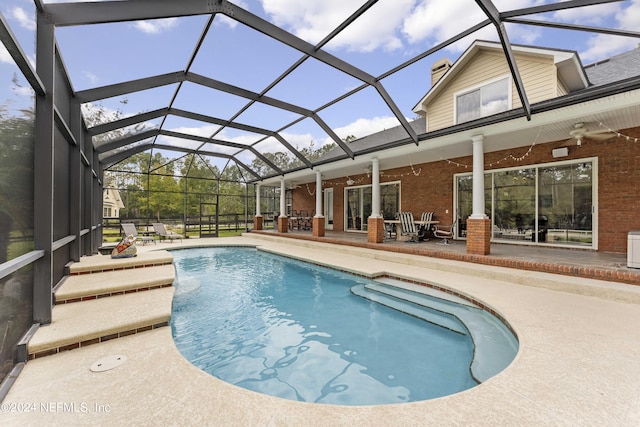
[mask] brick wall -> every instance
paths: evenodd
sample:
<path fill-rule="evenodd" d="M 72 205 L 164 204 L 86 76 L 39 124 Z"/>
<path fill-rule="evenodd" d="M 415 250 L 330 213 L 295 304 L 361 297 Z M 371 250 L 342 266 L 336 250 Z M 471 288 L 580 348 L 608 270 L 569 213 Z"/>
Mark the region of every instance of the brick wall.
<path fill-rule="evenodd" d="M 485 170 L 506 168 L 592 157 L 598 157 L 598 245 L 600 251 L 626 253 L 627 235 L 630 230 L 640 230 L 640 143 L 625 138 L 640 138 L 640 128 L 620 130 L 622 136 L 600 141 L 585 138 L 580 148 L 572 141 L 559 141 L 535 146 L 523 160 L 505 159 L 511 153 L 516 159 L 527 154 L 529 146 L 485 154 Z M 401 209 L 412 212 L 418 217 L 422 211 L 433 211 L 436 218 L 445 226 L 453 221 L 453 174 L 471 172 L 472 156 L 441 161 L 392 169 L 384 169 L 384 159 L 380 160 L 382 174 L 380 182 L 401 181 Z M 332 180 L 334 191 L 334 230 L 344 230 L 344 192 L 346 177 Z M 315 197 L 308 193 L 315 190 L 315 183 L 311 183 L 308 191 L 305 184 L 293 192 L 294 209 L 308 209 L 311 213 L 315 208 Z M 569 146 L 569 156 L 554 160 L 550 151 L 561 146 Z M 371 184 L 371 179 L 362 175 L 350 177 L 361 185 Z M 452 163 L 467 164 L 468 169 Z"/>

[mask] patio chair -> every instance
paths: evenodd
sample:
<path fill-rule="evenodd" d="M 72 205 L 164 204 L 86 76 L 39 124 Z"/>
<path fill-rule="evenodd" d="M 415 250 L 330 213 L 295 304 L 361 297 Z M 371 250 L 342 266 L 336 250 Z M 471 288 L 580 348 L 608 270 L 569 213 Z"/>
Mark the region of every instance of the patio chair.
<path fill-rule="evenodd" d="M 162 241 L 165 237 L 166 238 L 170 239 L 171 244 L 175 239 L 180 239 L 181 242 L 182 240 L 182 235 L 173 232 L 167 231 L 163 223 L 152 223 L 155 233 L 159 235 Z"/>
<path fill-rule="evenodd" d="M 418 242 L 419 234 L 414 221 L 413 214 L 410 212 L 399 212 L 400 227 L 401 236 L 409 236 L 409 242 Z"/>
<path fill-rule="evenodd" d="M 148 242 L 153 242 L 155 245 L 155 239 L 153 236 L 139 235 L 136 228 L 135 224 L 131 223 L 121 223 L 122 228 L 125 236 L 129 236 L 130 235 L 134 237 L 138 240 L 142 240 L 144 246 Z"/>
<path fill-rule="evenodd" d="M 430 240 L 426 237 L 428 233 L 429 234 L 433 235 L 433 224 L 424 224 L 420 226 L 420 231 L 422 235 L 424 241 Z M 428 222 L 432 221 L 433 219 L 434 212 L 423 212 L 421 215 L 421 221 Z"/>
<path fill-rule="evenodd" d="M 389 223 L 385 222 L 384 225 L 385 236 L 384 239 L 387 239 L 387 233 L 388 235 L 388 239 L 398 238 L 397 237 L 397 229 L 396 224 L 392 223 Z"/>
<path fill-rule="evenodd" d="M 452 223 L 451 227 L 439 228 L 437 224 L 433 231 L 435 238 L 440 238 L 443 240 L 437 244 L 446 245 L 452 243 L 448 240 L 453 239 L 454 234 L 454 230 L 457 223 L 457 220 Z"/>

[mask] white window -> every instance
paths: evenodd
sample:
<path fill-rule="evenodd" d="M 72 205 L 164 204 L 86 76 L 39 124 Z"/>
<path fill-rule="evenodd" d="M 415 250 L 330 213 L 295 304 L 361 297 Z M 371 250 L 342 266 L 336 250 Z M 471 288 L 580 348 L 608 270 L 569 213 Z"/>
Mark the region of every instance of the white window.
<path fill-rule="evenodd" d="M 456 116 L 456 123 L 462 123 L 501 112 L 506 111 L 510 109 L 511 90 L 510 79 L 508 76 L 500 79 L 466 91 L 455 94 Z"/>

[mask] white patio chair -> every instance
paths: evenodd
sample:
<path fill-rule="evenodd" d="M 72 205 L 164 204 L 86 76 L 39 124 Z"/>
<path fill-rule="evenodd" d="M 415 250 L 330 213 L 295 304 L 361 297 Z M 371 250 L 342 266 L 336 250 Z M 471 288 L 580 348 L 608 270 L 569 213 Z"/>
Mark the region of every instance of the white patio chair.
<path fill-rule="evenodd" d="M 436 225 L 433 231 L 435 238 L 440 238 L 443 240 L 437 244 L 446 245 L 451 244 L 450 239 L 453 239 L 454 235 L 454 230 L 457 223 L 457 220 L 452 223 L 450 227 L 441 228 Z"/>
<path fill-rule="evenodd" d="M 181 242 L 182 240 L 182 235 L 173 232 L 167 231 L 163 223 L 152 223 L 155 233 L 159 235 L 161 240 L 165 238 L 166 238 L 170 239 L 171 244 L 175 239 L 180 239 Z"/>
<path fill-rule="evenodd" d="M 131 223 L 121 223 L 122 228 L 125 236 L 131 235 L 137 239 L 142 241 L 143 245 L 149 242 L 153 242 L 155 245 L 155 238 L 152 236 L 139 235 L 136 228 L 135 224 Z"/>
<path fill-rule="evenodd" d="M 408 236 L 410 242 L 418 242 L 418 231 L 415 224 L 412 212 L 399 212 L 400 226 L 401 226 L 400 230 L 401 236 Z"/>

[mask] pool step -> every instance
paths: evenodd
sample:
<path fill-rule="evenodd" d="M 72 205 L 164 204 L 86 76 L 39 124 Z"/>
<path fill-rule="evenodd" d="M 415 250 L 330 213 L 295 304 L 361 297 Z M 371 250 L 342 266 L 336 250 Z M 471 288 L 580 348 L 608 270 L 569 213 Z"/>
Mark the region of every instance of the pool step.
<path fill-rule="evenodd" d="M 436 290 L 421 286 L 413 290 L 409 290 L 411 284 L 403 283 L 402 287 L 396 287 L 388 282 L 362 285 L 363 290 L 357 290 L 367 298 L 393 308 L 400 302 L 412 303 L 415 311 L 423 310 L 431 316 L 434 311 L 442 314 L 436 320 L 442 318 L 456 319 L 455 323 L 471 336 L 474 346 L 474 356 L 470 367 L 472 375 L 477 381 L 482 382 L 502 371 L 510 364 L 518 350 L 518 345 L 517 341 L 509 329 L 498 319 L 468 301 L 464 304 L 458 304 L 458 297 Z M 432 316 L 431 323 L 437 324 Z M 439 296 L 434 297 L 432 292 Z"/>
<path fill-rule="evenodd" d="M 479 306 L 468 300 L 448 292 L 446 292 L 430 287 L 416 284 L 392 278 L 376 278 L 375 282 L 391 286 L 394 288 L 398 288 L 403 289 L 417 293 L 428 295 L 434 298 L 472 307 L 480 308 Z"/>
<path fill-rule="evenodd" d="M 175 270 L 172 262 L 174 257 L 167 251 L 152 251 L 129 258 L 113 259 L 109 256 L 97 255 L 81 258 L 81 262 L 69 264 L 66 278 L 54 289 L 55 303 L 52 313 L 52 322 L 48 325 L 41 325 L 27 343 L 28 358 L 32 359 L 62 352 L 169 325 L 174 289 L 172 285 L 175 278 Z"/>
<path fill-rule="evenodd" d="M 54 306 L 52 314 L 52 323 L 40 327 L 29 341 L 27 348 L 30 359 L 41 357 L 145 331 L 169 325 L 174 288 L 170 286 L 147 292 L 132 293 L 97 299 L 70 304 L 63 304 Z"/>
<path fill-rule="evenodd" d="M 142 253 L 134 257 L 113 259 L 108 255 L 95 255 L 87 257 L 82 257 L 79 262 L 71 263 L 68 269 L 68 276 L 101 273 L 109 271 L 113 271 L 133 269 L 171 264 L 173 260 L 173 256 L 167 251 L 151 251 Z"/>
<path fill-rule="evenodd" d="M 353 294 L 386 306 L 444 328 L 460 334 L 466 335 L 466 330 L 456 319 L 447 313 L 440 312 L 425 306 L 417 306 L 414 301 L 393 299 L 392 295 L 380 293 L 366 285 L 356 285 L 350 289 Z"/>
<path fill-rule="evenodd" d="M 171 264 L 166 264 L 142 268 L 108 271 L 90 274 L 79 274 L 67 276 L 60 286 L 55 288 L 55 304 L 78 302 L 118 295 L 151 290 L 171 286 L 175 278 L 175 267 Z"/>

